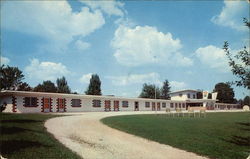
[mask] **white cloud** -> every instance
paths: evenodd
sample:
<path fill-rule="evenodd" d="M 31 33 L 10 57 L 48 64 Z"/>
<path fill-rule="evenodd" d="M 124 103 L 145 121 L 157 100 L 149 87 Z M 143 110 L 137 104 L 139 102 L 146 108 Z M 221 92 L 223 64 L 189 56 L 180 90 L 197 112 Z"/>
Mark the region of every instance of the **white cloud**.
<path fill-rule="evenodd" d="M 134 29 L 128 26 L 120 25 L 115 32 L 114 38 L 111 42 L 111 45 L 115 51 L 114 56 L 119 63 L 123 65 L 130 66 L 136 66 L 146 64 L 159 64 L 164 65 L 168 64 L 186 66 L 192 65 L 192 60 L 184 56 L 177 51 L 182 47 L 179 39 L 173 39 L 172 34 L 168 33 L 159 32 L 155 27 L 147 26 L 141 27 L 143 26 L 136 26 Z"/>
<path fill-rule="evenodd" d="M 10 61 L 7 57 L 5 57 L 1 56 L 0 59 L 1 57 L 0 62 L 1 60 L 1 65 L 8 65 Z"/>
<path fill-rule="evenodd" d="M 249 4 L 245 1 L 233 1 L 225 0 L 224 2 L 224 6 L 220 14 L 213 17 L 212 17 L 211 21 L 216 24 L 223 26 L 230 27 L 232 28 L 240 31 L 247 30 L 247 28 L 243 23 L 243 18 L 245 17 L 249 17 Z"/>
<path fill-rule="evenodd" d="M 183 89 L 187 89 L 188 86 L 185 82 L 171 81 L 169 82 L 171 87 L 171 91 L 182 90 Z"/>
<path fill-rule="evenodd" d="M 85 83 L 85 84 L 90 82 L 90 79 L 93 73 L 90 73 L 82 75 L 81 79 L 80 77 L 80 81 L 81 83 Z"/>
<path fill-rule="evenodd" d="M 226 54 L 223 49 L 216 47 L 212 45 L 209 45 L 209 46 L 198 48 L 195 52 L 196 55 L 202 63 L 210 67 L 211 68 L 216 69 L 222 72 L 226 72 L 230 71 L 228 64 L 228 60 L 227 59 Z"/>
<path fill-rule="evenodd" d="M 111 82 L 115 85 L 124 86 L 126 85 L 137 84 L 150 83 L 160 85 L 163 83 L 159 80 L 160 76 L 158 73 L 152 72 L 153 73 L 141 74 L 129 74 L 126 76 L 107 76 L 106 78 L 111 80 Z"/>
<path fill-rule="evenodd" d="M 110 16 L 112 15 L 119 16 L 124 16 L 124 12 L 123 9 L 124 3 L 115 1 L 116 0 L 102 1 L 104 0 L 95 1 L 91 1 L 81 0 L 81 2 L 87 5 L 93 9 L 94 10 L 99 9 L 101 10 Z"/>
<path fill-rule="evenodd" d="M 61 52 L 66 49 L 68 44 L 73 41 L 75 37 L 84 37 L 88 35 L 103 26 L 105 22 L 105 20 L 100 10 L 90 11 L 88 7 L 83 7 L 80 12 L 73 12 L 71 7 L 67 1 L 5 1 L 1 7 L 1 11 L 2 27 L 12 30 L 29 34 L 40 36 L 48 40 L 48 49 L 54 49 L 53 51 Z"/>
<path fill-rule="evenodd" d="M 80 41 L 82 40 L 77 40 L 75 43 L 76 48 L 80 51 L 83 51 L 89 48 L 90 48 L 91 44 L 86 42 Z"/>
<path fill-rule="evenodd" d="M 69 72 L 66 66 L 65 66 L 61 63 L 45 62 L 39 62 L 39 60 L 37 59 L 32 59 L 30 64 L 29 65 L 25 67 L 25 72 L 28 76 L 30 79 L 47 80 L 52 80 L 52 81 L 59 77 L 64 76 L 68 74 L 69 74 Z"/>

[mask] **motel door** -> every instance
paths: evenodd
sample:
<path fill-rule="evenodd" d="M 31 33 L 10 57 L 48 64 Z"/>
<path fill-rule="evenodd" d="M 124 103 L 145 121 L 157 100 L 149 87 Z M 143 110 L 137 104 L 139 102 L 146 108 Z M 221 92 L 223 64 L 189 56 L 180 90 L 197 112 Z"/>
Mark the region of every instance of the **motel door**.
<path fill-rule="evenodd" d="M 43 108 L 44 112 L 50 112 L 50 98 L 44 98 L 43 103 Z"/>
<path fill-rule="evenodd" d="M 60 112 L 64 112 L 65 110 L 65 103 L 64 99 L 58 99 L 58 111 Z"/>
<path fill-rule="evenodd" d="M 152 102 L 152 109 L 154 112 L 155 108 L 155 102 Z"/>
<path fill-rule="evenodd" d="M 114 101 L 114 111 L 119 111 L 119 101 Z"/>
<path fill-rule="evenodd" d="M 134 104 L 135 104 L 134 107 L 134 111 L 139 111 L 139 102 L 136 101 Z"/>
<path fill-rule="evenodd" d="M 157 105 L 157 110 L 160 111 L 160 102 L 158 102 Z"/>
<path fill-rule="evenodd" d="M 111 111 L 111 102 L 109 100 L 105 100 L 105 111 Z"/>

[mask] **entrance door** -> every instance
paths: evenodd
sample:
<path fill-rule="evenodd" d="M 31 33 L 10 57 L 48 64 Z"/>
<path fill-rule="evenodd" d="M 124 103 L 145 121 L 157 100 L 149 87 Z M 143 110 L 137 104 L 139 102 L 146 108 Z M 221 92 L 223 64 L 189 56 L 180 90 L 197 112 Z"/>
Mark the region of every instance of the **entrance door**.
<path fill-rule="evenodd" d="M 50 112 L 50 107 L 51 101 L 50 103 L 50 98 L 44 98 L 43 101 L 43 108 L 44 112 Z"/>
<path fill-rule="evenodd" d="M 134 104 L 134 111 L 139 111 L 139 102 L 136 101 Z"/>
<path fill-rule="evenodd" d="M 59 98 L 58 101 L 58 112 L 64 112 L 65 110 L 65 100 L 61 98 Z"/>
<path fill-rule="evenodd" d="M 152 102 L 152 111 L 155 111 L 155 102 Z"/>
<path fill-rule="evenodd" d="M 114 111 L 119 111 L 119 101 L 114 101 Z"/>
<path fill-rule="evenodd" d="M 160 102 L 158 102 L 157 105 L 157 111 L 160 111 Z"/>
<path fill-rule="evenodd" d="M 110 100 L 105 100 L 105 111 L 111 111 L 111 104 Z"/>

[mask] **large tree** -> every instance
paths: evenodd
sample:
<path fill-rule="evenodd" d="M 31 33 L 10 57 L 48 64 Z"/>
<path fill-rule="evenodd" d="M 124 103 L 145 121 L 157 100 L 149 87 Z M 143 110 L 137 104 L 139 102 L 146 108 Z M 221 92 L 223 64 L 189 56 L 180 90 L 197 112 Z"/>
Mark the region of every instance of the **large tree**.
<path fill-rule="evenodd" d="M 155 95 L 157 100 L 158 98 L 159 100 L 160 96 L 161 93 L 159 88 L 152 84 L 148 84 L 144 83 L 143 86 L 142 91 L 139 97 L 142 98 L 148 98 L 155 99 Z"/>
<path fill-rule="evenodd" d="M 224 41 L 224 46 L 223 48 L 226 53 L 227 56 L 229 61 L 229 65 L 231 68 L 232 73 L 239 78 L 239 80 L 233 81 L 232 84 L 236 84 L 236 86 L 242 86 L 248 89 L 250 89 L 250 58 L 249 47 L 248 49 L 245 45 L 243 49 L 243 50 L 240 51 L 235 55 L 232 54 L 229 49 L 229 45 L 227 41 L 225 43 Z M 247 27 L 250 28 L 250 24 L 248 20 L 245 18 L 244 17 L 244 22 Z M 249 35 L 249 32 L 248 33 Z"/>
<path fill-rule="evenodd" d="M 93 74 L 91 77 L 89 85 L 86 91 L 85 90 L 85 94 L 90 95 L 102 95 L 101 88 L 101 81 L 98 75 L 97 74 Z"/>
<path fill-rule="evenodd" d="M 32 87 L 30 87 L 28 83 L 24 82 L 20 84 L 17 89 L 19 91 L 32 91 Z"/>
<path fill-rule="evenodd" d="M 218 102 L 225 103 L 234 103 L 235 101 L 234 96 L 234 92 L 233 87 L 232 89 L 229 83 L 217 83 L 215 86 L 214 90 L 212 91 L 217 92 L 218 92 L 217 97 L 217 99 L 220 101 Z"/>
<path fill-rule="evenodd" d="M 3 90 L 17 90 L 19 85 L 21 84 L 23 79 L 24 79 L 24 76 L 21 70 L 18 69 L 18 67 L 13 67 L 2 65 L 0 68 L 0 89 Z"/>
<path fill-rule="evenodd" d="M 57 78 L 56 82 L 57 86 L 57 92 L 60 93 L 71 93 L 71 91 L 64 76 L 61 78 Z"/>
<path fill-rule="evenodd" d="M 163 85 L 161 89 L 161 99 L 170 99 L 170 95 L 169 95 L 171 87 L 170 86 L 168 80 L 165 80 L 163 83 Z"/>
<path fill-rule="evenodd" d="M 243 104 L 246 105 L 250 106 L 250 96 L 246 96 L 243 100 Z"/>
<path fill-rule="evenodd" d="M 42 84 L 38 84 L 34 89 L 35 92 L 47 92 L 56 93 L 57 91 L 57 89 L 54 83 L 48 80 L 49 81 L 43 81 L 43 83 Z"/>

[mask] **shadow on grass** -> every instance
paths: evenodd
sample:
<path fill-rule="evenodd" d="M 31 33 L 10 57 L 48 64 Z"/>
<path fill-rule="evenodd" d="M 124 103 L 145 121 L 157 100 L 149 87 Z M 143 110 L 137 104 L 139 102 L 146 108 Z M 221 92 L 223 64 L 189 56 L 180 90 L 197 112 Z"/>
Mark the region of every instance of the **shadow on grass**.
<path fill-rule="evenodd" d="M 26 119 L 20 120 L 22 119 L 18 119 L 16 120 L 1 120 L 2 123 L 30 123 L 39 122 L 43 122 L 40 120 L 32 120 Z"/>
<path fill-rule="evenodd" d="M 8 155 L 22 150 L 23 149 L 29 148 L 33 147 L 31 148 L 46 147 L 50 147 L 48 146 L 38 142 L 31 141 L 19 140 L 4 141 L 6 140 L 2 141 L 1 140 L 0 148 L 1 154 L 4 155 Z"/>
<path fill-rule="evenodd" d="M 33 130 L 17 127 L 3 127 L 5 126 L 1 127 L 1 132 L 0 130 L 1 135 L 10 135 L 20 133 L 27 131 L 37 132 L 38 133 L 42 133 L 39 131 Z"/>
<path fill-rule="evenodd" d="M 236 124 L 244 126 L 246 126 L 250 127 L 250 122 L 236 122 Z"/>
<path fill-rule="evenodd" d="M 242 137 L 244 136 L 233 135 L 230 140 L 224 140 L 224 141 L 235 144 L 236 145 L 241 146 L 245 146 L 249 147 L 250 145 L 250 136 L 246 136 Z M 250 134 L 250 123 L 248 122 L 236 122 L 236 124 L 240 126 L 239 129 L 244 131 L 248 131 Z"/>
<path fill-rule="evenodd" d="M 230 141 L 229 139 L 229 142 L 240 146 L 250 146 L 250 136 L 246 137 L 238 136 L 234 135 L 231 139 Z"/>

